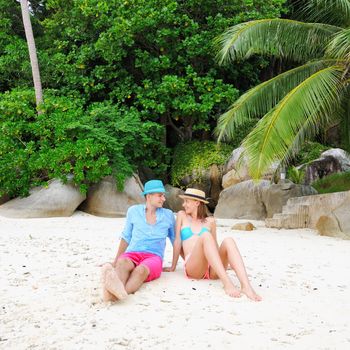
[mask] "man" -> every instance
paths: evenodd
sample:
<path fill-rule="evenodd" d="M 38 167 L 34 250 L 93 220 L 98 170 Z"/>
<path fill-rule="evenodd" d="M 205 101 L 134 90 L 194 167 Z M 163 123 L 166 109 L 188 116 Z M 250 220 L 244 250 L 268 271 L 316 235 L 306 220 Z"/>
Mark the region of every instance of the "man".
<path fill-rule="evenodd" d="M 144 195 L 147 203 L 132 206 L 128 209 L 125 226 L 116 256 L 113 264 L 107 263 L 102 268 L 103 296 L 104 301 L 112 301 L 124 299 L 129 294 L 136 292 L 144 282 L 147 282 L 159 278 L 162 271 L 162 265 L 167 236 L 173 245 L 175 234 L 175 220 L 173 212 L 168 209 L 162 208 L 165 201 L 165 189 L 161 180 L 151 180 L 145 183 L 143 195 Z"/>

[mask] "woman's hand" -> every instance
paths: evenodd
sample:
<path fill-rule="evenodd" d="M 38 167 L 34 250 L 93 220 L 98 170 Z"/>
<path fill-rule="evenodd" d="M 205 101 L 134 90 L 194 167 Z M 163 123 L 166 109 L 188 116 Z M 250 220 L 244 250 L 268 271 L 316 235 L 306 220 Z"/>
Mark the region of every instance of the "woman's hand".
<path fill-rule="evenodd" d="M 163 271 L 166 272 L 174 272 L 175 270 L 175 268 L 171 267 L 163 267 Z"/>

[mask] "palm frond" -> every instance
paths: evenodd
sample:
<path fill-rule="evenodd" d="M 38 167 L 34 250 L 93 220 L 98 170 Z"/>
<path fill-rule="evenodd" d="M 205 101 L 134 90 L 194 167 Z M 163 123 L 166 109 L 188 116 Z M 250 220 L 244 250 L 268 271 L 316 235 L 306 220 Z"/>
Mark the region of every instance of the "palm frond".
<path fill-rule="evenodd" d="M 297 11 L 296 16 L 304 18 L 308 21 L 315 22 L 320 22 L 344 27 L 348 27 L 350 24 L 350 0 L 308 0 L 305 2 L 304 0 L 300 0 L 296 2 L 296 6 L 301 8 Z"/>
<path fill-rule="evenodd" d="M 316 72 L 327 67 L 335 64 L 336 60 L 332 59 L 330 60 L 323 60 L 313 61 L 285 72 L 251 89 L 244 94 L 230 106 L 229 110 L 219 118 L 215 133 L 218 137 L 218 141 L 232 139 L 235 129 L 239 127 L 248 120 L 256 117 L 260 118 L 272 108 L 289 92 L 303 81 Z"/>
<path fill-rule="evenodd" d="M 239 24 L 230 28 L 214 41 L 219 48 L 217 58 L 221 64 L 236 60 L 245 59 L 255 54 L 262 54 L 275 56 L 281 58 L 288 58 L 295 61 L 306 61 L 323 56 L 326 45 L 335 33 L 339 32 L 343 28 L 317 23 L 306 23 L 285 19 L 264 19 Z"/>
<path fill-rule="evenodd" d="M 298 137 L 299 142 L 304 141 L 306 134 L 306 129 L 310 133 L 314 133 L 319 129 L 320 121 L 322 122 L 334 112 L 334 108 L 339 103 L 339 99 L 343 90 L 342 77 L 344 66 L 330 66 L 315 73 L 305 80 L 291 91 L 269 112 L 259 121 L 256 127 L 246 138 L 242 143 L 247 157 L 251 176 L 254 178 L 260 178 L 269 165 L 276 161 L 282 161 Z"/>
<path fill-rule="evenodd" d="M 298 153 L 301 149 L 305 141 L 313 138 L 319 130 L 324 130 L 331 125 L 340 121 L 344 115 L 344 110 L 341 105 L 334 104 L 334 108 L 331 113 L 331 114 L 319 119 L 318 129 L 309 126 L 313 124 L 313 120 L 315 119 L 314 115 L 311 115 L 306 118 L 302 126 L 296 135 L 294 140 L 287 152 L 282 160 L 282 164 L 288 164 Z"/>
<path fill-rule="evenodd" d="M 349 62 L 350 60 L 350 28 L 347 28 L 336 34 L 333 39 L 329 44 L 327 48 L 327 55 L 334 58 L 343 59 Z"/>

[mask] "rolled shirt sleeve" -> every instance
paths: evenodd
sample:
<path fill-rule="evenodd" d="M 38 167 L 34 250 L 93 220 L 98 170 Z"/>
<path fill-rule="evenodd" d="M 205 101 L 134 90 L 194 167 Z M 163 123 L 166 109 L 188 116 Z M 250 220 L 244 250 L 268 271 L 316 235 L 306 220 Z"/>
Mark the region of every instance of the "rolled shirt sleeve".
<path fill-rule="evenodd" d="M 121 238 L 129 244 L 132 236 L 133 226 L 132 218 L 133 216 L 132 209 L 133 209 L 132 207 L 128 209 L 126 218 L 126 222 L 122 233 Z"/>

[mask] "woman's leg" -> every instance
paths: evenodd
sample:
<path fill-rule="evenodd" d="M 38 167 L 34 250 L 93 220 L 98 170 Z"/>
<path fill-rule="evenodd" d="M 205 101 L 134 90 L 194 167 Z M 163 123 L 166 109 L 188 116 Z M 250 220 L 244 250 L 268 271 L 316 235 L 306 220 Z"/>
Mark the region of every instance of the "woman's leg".
<path fill-rule="evenodd" d="M 239 280 L 241 285 L 241 289 L 242 293 L 246 294 L 250 299 L 258 301 L 261 300 L 261 297 L 255 293 L 249 281 L 248 277 L 243 260 L 237 246 L 235 242 L 232 238 L 225 238 L 219 248 L 219 253 L 223 264 L 226 269 L 229 263 L 231 267 L 235 272 Z M 213 277 L 215 279 L 215 272 Z"/>
<path fill-rule="evenodd" d="M 228 295 L 235 297 L 239 297 L 240 293 L 234 286 L 232 282 L 227 274 L 220 257 L 215 240 L 209 232 L 206 232 L 198 238 L 196 243 L 191 253 L 190 257 L 186 263 L 186 272 L 189 277 L 200 279 L 204 274 L 207 269 L 209 263 L 210 267 L 215 271 L 217 275 L 223 283 L 225 291 Z"/>

